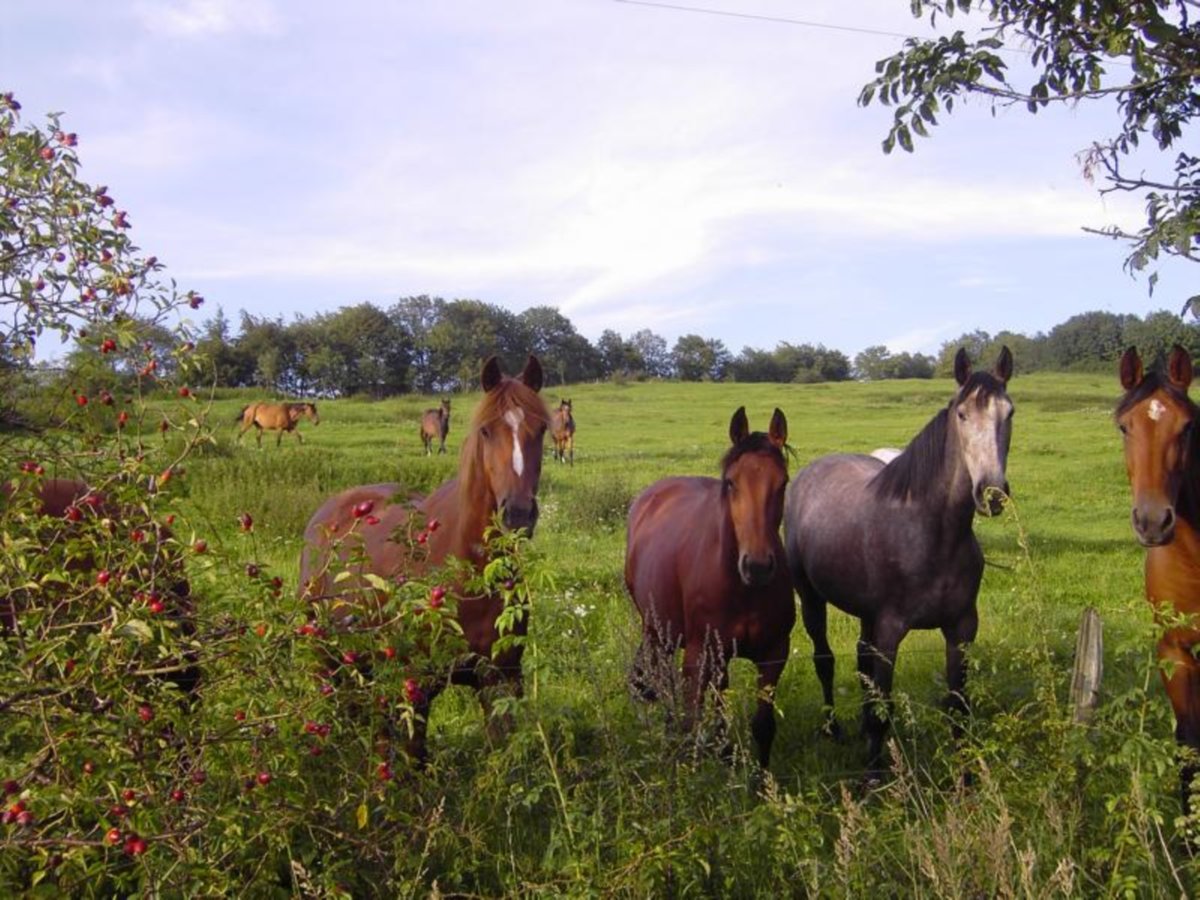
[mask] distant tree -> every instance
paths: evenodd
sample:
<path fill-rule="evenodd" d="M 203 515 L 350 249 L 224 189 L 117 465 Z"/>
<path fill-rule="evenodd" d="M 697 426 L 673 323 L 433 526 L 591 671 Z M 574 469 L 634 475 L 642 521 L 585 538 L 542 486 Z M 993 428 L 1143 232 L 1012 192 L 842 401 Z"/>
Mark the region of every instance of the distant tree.
<path fill-rule="evenodd" d="M 1054 103 L 1074 105 L 1084 100 L 1115 101 L 1120 120 L 1112 136 L 1095 140 L 1083 154 L 1084 174 L 1101 176 L 1105 183 L 1100 192 L 1136 193 L 1145 199 L 1146 225 L 1133 233 L 1114 226 L 1097 232 L 1129 243 L 1126 267 L 1139 271 L 1162 253 L 1196 261 L 1200 237 L 1200 157 L 1177 149 L 1191 120 L 1200 113 L 1200 93 L 1195 89 L 1200 63 L 1194 0 L 1092 0 L 1082 3 L 1041 0 L 909 0 L 914 16 L 947 17 L 975 12 L 987 15 L 989 24 L 976 39 L 968 40 L 962 31 L 933 39 L 907 39 L 901 52 L 876 64 L 877 77 L 863 88 L 858 102 L 866 106 L 876 99 L 894 107 L 893 124 L 882 146 L 887 153 L 896 145 L 911 152 L 914 134 L 925 136 L 943 109 L 950 113 L 956 99 L 974 94 L 990 98 L 995 105 L 1023 105 L 1032 114 Z M 1031 63 L 1030 81 L 1023 87 L 1010 82 L 1008 62 L 998 54 L 1011 42 Z M 1138 151 L 1143 137 L 1149 137 L 1163 154 L 1158 160 L 1141 153 L 1130 171 L 1124 161 Z M 1161 174 L 1145 174 L 1157 161 Z"/>
<path fill-rule="evenodd" d="M 734 381 L 749 383 L 776 383 L 790 381 L 789 374 L 784 371 L 773 353 L 746 346 L 732 361 L 729 368 L 729 375 Z"/>
<path fill-rule="evenodd" d="M 433 374 L 432 387 L 437 390 L 466 390 L 475 386 L 482 362 L 490 355 L 500 356 L 505 371 L 521 371 L 528 353 L 529 339 L 521 323 L 513 313 L 500 307 L 475 300 L 454 300 L 444 304 L 438 321 L 430 330 L 428 337 L 430 352 L 429 368 Z"/>
<path fill-rule="evenodd" d="M 411 343 L 410 370 L 410 382 L 414 390 L 429 393 L 433 392 L 436 379 L 431 367 L 432 353 L 428 337 L 442 316 L 446 302 L 440 298 L 432 298 L 426 295 L 402 298 L 387 310 L 388 317 L 407 335 Z"/>
<path fill-rule="evenodd" d="M 535 306 L 525 310 L 517 317 L 529 338 L 529 351 L 537 355 L 550 380 L 557 380 L 558 384 L 583 381 L 597 377 L 601 371 L 601 362 L 599 354 L 585 338 L 577 332 L 572 322 L 556 308 L 547 306 Z"/>
<path fill-rule="evenodd" d="M 1137 347 L 1143 359 L 1149 363 L 1164 361 L 1175 344 L 1182 346 L 1195 358 L 1200 354 L 1200 325 L 1183 321 L 1176 313 L 1160 310 L 1148 314 L 1142 319 L 1133 319 L 1127 322 L 1122 339 L 1123 345 Z"/>
<path fill-rule="evenodd" d="M 641 370 L 648 378 L 665 378 L 671 376 L 673 359 L 666 340 L 649 329 L 642 329 L 631 335 L 628 343 L 633 352 L 641 360 Z"/>
<path fill-rule="evenodd" d="M 685 381 L 699 381 L 704 380 L 719 381 L 723 379 L 732 361 L 732 356 L 722 342 L 716 339 L 706 339 L 698 335 L 690 334 L 679 338 L 671 352 L 672 364 L 677 377 Z"/>
<path fill-rule="evenodd" d="M 973 363 L 978 365 L 980 361 L 988 358 L 987 352 L 992 343 L 991 335 L 987 332 L 982 330 L 975 330 L 943 343 L 936 358 L 935 373 L 936 377 L 952 377 L 954 373 L 954 360 L 957 353 L 960 348 L 966 351 L 968 357 Z"/>
<path fill-rule="evenodd" d="M 1071 317 L 1051 330 L 1047 336 L 1048 349 L 1058 369 L 1063 370 L 1077 369 L 1097 371 L 1116 365 L 1124 348 L 1124 335 L 1127 324 L 1136 317 L 1113 314 L 1101 311 L 1092 311 Z"/>
<path fill-rule="evenodd" d="M 631 348 L 618 332 L 612 329 L 605 329 L 597 340 L 596 349 L 599 359 L 600 373 L 603 377 L 610 378 L 616 375 L 626 375 L 641 368 L 641 362 L 640 357 L 634 362 L 631 357 Z"/>
<path fill-rule="evenodd" d="M 239 352 L 252 362 L 252 384 L 282 394 L 298 391 L 302 386 L 297 375 L 295 341 L 281 319 L 257 318 L 243 310 L 241 314 L 241 328 L 237 343 Z"/>
<path fill-rule="evenodd" d="M 851 362 L 841 351 L 829 349 L 820 344 L 814 345 L 808 344 L 794 345 L 783 343 L 777 347 L 776 352 L 782 366 L 791 373 L 791 381 L 799 383 L 811 383 L 848 380 L 851 374 Z"/>
<path fill-rule="evenodd" d="M 218 306 L 214 315 L 202 326 L 200 335 L 196 343 L 198 353 L 209 362 L 215 383 L 222 387 L 241 387 L 251 384 L 254 369 L 252 361 L 239 351 L 237 344 L 231 332 L 231 326 L 221 307 Z"/>
<path fill-rule="evenodd" d="M 858 378 L 868 380 L 880 380 L 890 377 L 890 354 L 886 346 L 880 345 L 871 345 L 854 356 L 853 369 Z"/>

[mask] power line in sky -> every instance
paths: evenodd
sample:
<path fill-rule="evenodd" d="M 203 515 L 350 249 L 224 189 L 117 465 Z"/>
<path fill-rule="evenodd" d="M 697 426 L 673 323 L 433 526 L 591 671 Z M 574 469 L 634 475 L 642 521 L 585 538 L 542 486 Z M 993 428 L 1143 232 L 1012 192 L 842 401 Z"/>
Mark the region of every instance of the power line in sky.
<path fill-rule="evenodd" d="M 914 35 L 890 31 L 785 17 L 745 13 L 661 2 L 654 0 L 613 0 L 615 2 L 681 12 L 694 13 L 814 28 L 843 32 L 898 38 L 910 38 Z"/>

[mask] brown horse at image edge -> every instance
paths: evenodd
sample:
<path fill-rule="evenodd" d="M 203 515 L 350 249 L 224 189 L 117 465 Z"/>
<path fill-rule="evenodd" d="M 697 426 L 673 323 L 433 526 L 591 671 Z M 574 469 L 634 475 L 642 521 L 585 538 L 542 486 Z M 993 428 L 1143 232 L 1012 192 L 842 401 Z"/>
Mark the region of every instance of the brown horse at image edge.
<path fill-rule="evenodd" d="M 1194 778 L 1200 771 L 1200 665 L 1196 655 L 1200 648 L 1200 508 L 1200 466 L 1197 459 L 1194 423 L 1200 410 L 1187 393 L 1193 377 L 1193 362 L 1186 350 L 1176 345 L 1169 355 L 1165 373 L 1145 372 L 1136 348 L 1129 348 L 1120 360 L 1120 382 L 1125 392 L 1116 409 L 1115 419 L 1123 438 L 1126 468 L 1132 494 L 1131 523 L 1137 539 L 1147 550 L 1145 562 L 1145 594 L 1163 631 L 1156 646 L 1162 679 L 1176 719 L 1175 738 L 1184 749 L 1181 773 L 1181 796 L 1184 813 L 1189 811 Z"/>
<path fill-rule="evenodd" d="M 676 648 L 683 646 L 684 700 L 689 728 L 695 725 L 709 689 L 724 690 L 728 684 L 728 663 L 734 656 L 751 660 L 758 668 L 758 704 L 751 725 L 761 767 L 767 767 L 775 733 L 774 692 L 789 655 L 789 638 L 797 614 L 779 532 L 788 477 L 785 456 L 787 425 L 783 412 L 775 408 L 767 434 L 750 431 L 744 406 L 732 416 L 729 433 L 732 445 L 721 462 L 722 478 L 676 477 L 656 481 L 636 498 L 629 511 L 625 568 L 625 583 L 643 621 L 643 635 L 630 678 L 631 687 L 646 700 L 655 699 L 658 675 L 671 669 Z"/>
<path fill-rule="evenodd" d="M 331 603 L 335 619 L 353 615 L 361 602 L 345 598 L 366 593 L 366 573 L 392 579 L 398 575 L 418 575 L 455 557 L 480 571 L 489 560 L 484 534 L 498 512 L 506 529 L 533 532 L 538 516 L 537 494 L 548 412 L 539 394 L 543 381 L 542 366 L 532 354 L 518 377 L 506 377 L 493 356 L 482 367 L 481 383 L 484 393 L 461 447 L 458 474 L 423 499 L 408 496 L 396 482 L 352 487 L 328 499 L 313 515 L 305 530 L 300 582 L 301 597 L 312 603 Z M 493 645 L 499 638 L 496 623 L 506 604 L 502 595 L 458 596 L 457 617 L 471 656 L 453 667 L 449 681 L 478 689 L 486 715 L 490 710 L 491 688 L 504 687 L 517 696 L 521 691 L 521 643 L 492 655 Z M 408 749 L 418 763 L 425 759 L 424 725 L 432 701 L 446 683 L 445 678 L 425 682 L 415 707 L 417 727 Z M 418 562 L 410 558 L 406 545 L 391 538 L 416 522 L 436 519 L 440 527 L 428 533 L 427 558 Z M 356 523 L 355 508 L 369 503 L 377 520 L 361 531 L 361 543 L 333 544 Z M 349 568 L 351 578 L 334 582 L 339 568 Z M 524 636 L 528 623 L 521 617 L 513 634 Z"/>

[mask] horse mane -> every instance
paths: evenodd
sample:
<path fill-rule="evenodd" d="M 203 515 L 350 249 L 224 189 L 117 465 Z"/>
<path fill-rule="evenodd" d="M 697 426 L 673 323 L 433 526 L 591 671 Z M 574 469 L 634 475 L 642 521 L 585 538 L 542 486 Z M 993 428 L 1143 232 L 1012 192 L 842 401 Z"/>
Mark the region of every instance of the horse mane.
<path fill-rule="evenodd" d="M 943 478 L 947 464 L 946 443 L 950 409 L 960 398 L 975 395 L 975 403 L 984 407 L 992 397 L 1005 393 L 1005 384 L 990 372 L 972 372 L 952 399 L 910 442 L 901 454 L 882 468 L 869 483 L 880 498 L 902 502 L 927 485 L 936 483 Z"/>

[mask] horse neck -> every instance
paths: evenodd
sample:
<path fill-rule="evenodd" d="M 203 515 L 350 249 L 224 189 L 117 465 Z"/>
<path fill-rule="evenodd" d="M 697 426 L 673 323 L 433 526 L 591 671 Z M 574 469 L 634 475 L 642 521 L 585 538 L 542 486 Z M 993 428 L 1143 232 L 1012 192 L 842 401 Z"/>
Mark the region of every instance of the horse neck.
<path fill-rule="evenodd" d="M 1189 525 L 1193 532 L 1200 534 L 1200 448 L 1197 444 L 1197 438 L 1193 437 L 1189 444 L 1187 458 L 1184 467 L 1183 481 L 1176 504 L 1176 513 L 1179 519 Z"/>

